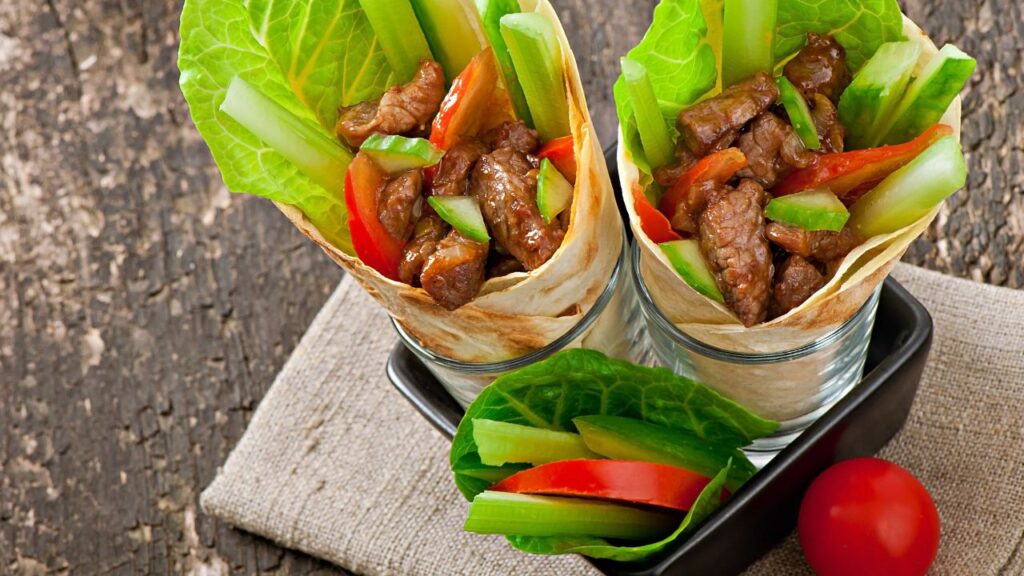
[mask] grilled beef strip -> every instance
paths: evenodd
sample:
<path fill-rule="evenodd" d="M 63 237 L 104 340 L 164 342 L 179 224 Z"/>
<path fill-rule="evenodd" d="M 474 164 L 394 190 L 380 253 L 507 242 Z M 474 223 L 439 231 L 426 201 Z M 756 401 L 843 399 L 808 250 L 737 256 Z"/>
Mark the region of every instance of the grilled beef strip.
<path fill-rule="evenodd" d="M 532 154 L 540 143 L 539 132 L 529 128 L 522 120 L 512 122 L 505 122 L 483 135 L 482 139 L 491 149 L 495 150 L 500 148 L 509 147 L 523 154 Z"/>
<path fill-rule="evenodd" d="M 421 194 L 423 179 L 420 169 L 413 169 L 400 174 L 390 179 L 378 193 L 377 210 L 378 217 L 385 229 L 394 237 L 400 240 L 408 240 L 412 234 L 422 213 L 423 199 Z"/>
<path fill-rule="evenodd" d="M 470 175 L 475 164 L 480 157 L 488 152 L 488 147 L 478 140 L 466 138 L 462 140 L 445 153 L 438 165 L 437 172 L 432 183 L 432 194 L 438 196 L 460 196 L 468 194 Z"/>
<path fill-rule="evenodd" d="M 439 242 L 447 235 L 450 228 L 437 214 L 429 214 L 422 217 L 416 226 L 413 238 L 404 246 L 401 260 L 398 267 L 399 279 L 403 282 L 412 286 L 420 286 L 420 275 L 427 260 L 436 250 Z"/>
<path fill-rule="evenodd" d="M 753 121 L 749 130 L 739 138 L 739 147 L 747 158 L 748 167 L 738 173 L 741 178 L 752 178 L 765 188 L 769 189 L 777 184 L 779 180 L 794 169 L 805 168 L 813 162 L 815 154 L 807 150 L 793 128 L 777 116 L 769 112 L 764 112 Z"/>
<path fill-rule="evenodd" d="M 769 308 L 769 317 L 773 318 L 781 316 L 800 305 L 826 284 L 827 280 L 814 264 L 799 255 L 791 254 L 776 268 L 771 302 Z"/>
<path fill-rule="evenodd" d="M 420 280 L 423 288 L 437 303 L 449 310 L 455 310 L 473 299 L 483 285 L 489 245 L 467 238 L 453 228 L 443 239 L 438 242 L 436 250 L 427 258 L 420 275 Z"/>
<path fill-rule="evenodd" d="M 750 121 L 765 111 L 776 102 L 779 95 L 778 88 L 770 75 L 759 71 L 754 77 L 725 89 L 721 94 L 698 103 L 681 111 L 677 120 L 681 141 L 689 151 L 699 157 L 729 147 L 739 134 L 740 130 Z"/>
<path fill-rule="evenodd" d="M 816 94 L 822 94 L 834 103 L 838 103 L 840 96 L 853 78 L 846 62 L 846 51 L 831 35 L 820 35 L 812 32 L 807 34 L 807 43 L 794 58 L 785 65 L 784 74 L 803 94 L 808 101 Z"/>
<path fill-rule="evenodd" d="M 336 129 L 337 133 L 350 147 L 357 148 L 373 133 L 392 134 L 424 133 L 431 120 L 436 114 L 445 95 L 445 79 L 440 64 L 431 60 L 424 60 L 413 79 L 406 84 L 391 87 L 379 99 L 362 102 L 353 106 L 340 108 Z"/>
<path fill-rule="evenodd" d="M 824 153 L 835 153 L 844 151 L 845 128 L 838 119 L 838 112 L 834 104 L 826 97 L 820 94 L 814 94 L 809 103 L 813 106 L 811 114 L 821 145 L 820 151 Z"/>
<path fill-rule="evenodd" d="M 845 227 L 840 232 L 824 231 L 810 231 L 794 227 L 787 226 L 776 222 L 770 222 L 766 228 L 766 235 L 771 242 L 791 253 L 826 264 L 835 260 L 843 258 L 851 251 L 865 240 L 849 227 Z"/>

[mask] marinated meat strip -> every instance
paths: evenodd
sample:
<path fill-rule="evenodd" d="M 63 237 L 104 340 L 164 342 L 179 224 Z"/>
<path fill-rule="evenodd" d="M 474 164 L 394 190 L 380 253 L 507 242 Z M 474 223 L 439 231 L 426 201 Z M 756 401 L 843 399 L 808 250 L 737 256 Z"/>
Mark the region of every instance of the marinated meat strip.
<path fill-rule="evenodd" d="M 491 256 L 488 263 L 487 276 L 489 278 L 499 277 L 518 272 L 524 271 L 522 264 L 514 258 L 509 256 L 500 254 L 495 252 Z"/>
<path fill-rule="evenodd" d="M 493 149 L 509 147 L 523 154 L 531 154 L 538 147 L 540 140 L 538 132 L 529 128 L 523 121 L 505 122 L 500 126 L 489 131 L 482 137 L 483 141 Z"/>
<path fill-rule="evenodd" d="M 378 217 L 385 229 L 394 237 L 401 240 L 406 240 L 412 235 L 417 222 L 421 215 L 423 202 L 421 193 L 423 178 L 420 170 L 416 169 L 407 171 L 389 180 L 378 194 L 377 211 Z"/>
<path fill-rule="evenodd" d="M 803 49 L 784 66 L 784 74 L 805 96 L 809 100 L 817 93 L 825 96 L 835 103 L 849 84 L 852 77 L 846 62 L 845 50 L 832 36 L 809 33 L 807 43 Z"/>
<path fill-rule="evenodd" d="M 717 284 L 730 308 L 736 313 L 743 324 L 748 327 L 766 320 L 773 273 L 772 253 L 764 234 L 763 206 L 767 196 L 761 186 L 751 180 L 742 180 L 737 189 L 722 195 L 703 212 L 700 219 L 700 243 L 702 251 L 715 276 Z"/>
<path fill-rule="evenodd" d="M 864 240 L 854 231 L 847 226 L 838 232 L 826 231 L 811 231 L 783 225 L 776 222 L 770 222 L 766 229 L 767 236 L 770 241 L 791 253 L 825 263 L 844 257 Z"/>
<path fill-rule="evenodd" d="M 811 115 L 822 146 L 820 151 L 825 153 L 844 152 L 845 127 L 839 122 L 837 108 L 828 98 L 820 94 L 814 94 L 810 100 L 812 106 Z"/>
<path fill-rule="evenodd" d="M 826 277 L 808 260 L 798 255 L 792 254 L 776 269 L 775 279 L 769 313 L 772 318 L 781 316 L 805 302 L 808 298 L 826 284 Z"/>
<path fill-rule="evenodd" d="M 709 204 L 716 202 L 719 197 L 730 191 L 729 187 L 714 181 L 703 181 L 690 189 L 685 199 L 677 205 L 674 213 L 670 220 L 671 225 L 673 229 L 687 234 L 696 235 L 698 231 L 698 225 L 701 215 Z"/>
<path fill-rule="evenodd" d="M 547 224 L 542 218 L 536 203 L 537 169 L 528 157 L 510 147 L 504 147 L 481 157 L 473 170 L 470 186 L 470 193 L 478 198 L 484 218 L 495 241 L 502 251 L 513 256 L 528 270 L 534 270 L 546 262 L 557 250 L 564 236 L 564 231 L 557 223 Z"/>
<path fill-rule="evenodd" d="M 336 129 L 339 136 L 352 147 L 359 147 L 366 138 L 373 133 L 394 134 L 406 134 L 412 132 L 424 132 L 432 118 L 437 113 L 445 93 L 445 80 L 441 65 L 431 60 L 425 60 L 421 64 L 414 78 L 408 83 L 388 89 L 381 98 L 360 103 L 353 106 L 340 108 Z"/>
<path fill-rule="evenodd" d="M 462 196 L 468 193 L 470 175 L 474 165 L 480 157 L 488 152 L 488 148 L 480 141 L 473 139 L 463 139 L 446 152 L 439 164 L 432 185 L 432 194 L 438 196 Z"/>
<path fill-rule="evenodd" d="M 700 156 L 729 147 L 747 123 L 765 111 L 775 103 L 779 95 L 778 89 L 773 80 L 768 74 L 761 72 L 752 78 L 728 88 L 718 95 L 689 107 L 680 112 L 677 121 L 681 142 L 693 153 Z"/>
<path fill-rule="evenodd" d="M 807 167 L 813 162 L 815 155 L 806 149 L 793 128 L 777 116 L 767 111 L 758 116 L 753 122 L 749 131 L 739 138 L 739 147 L 747 158 L 748 167 L 738 174 L 742 177 L 754 179 L 765 188 L 771 188 L 784 176 L 794 169 Z"/>
<path fill-rule="evenodd" d="M 398 269 L 399 279 L 403 282 L 412 286 L 420 286 L 420 275 L 427 260 L 435 251 L 439 242 L 447 235 L 449 227 L 440 217 L 434 214 L 425 216 L 417 223 L 413 238 L 404 247 L 401 260 Z"/>
<path fill-rule="evenodd" d="M 427 259 L 420 276 L 421 285 L 437 303 L 449 310 L 455 310 L 473 299 L 483 284 L 489 244 L 472 240 L 453 229 L 438 243 L 437 248 Z"/>
<path fill-rule="evenodd" d="M 676 161 L 672 164 L 654 169 L 653 174 L 654 180 L 660 185 L 665 188 L 669 188 L 688 170 L 696 163 L 697 159 L 684 145 L 678 145 L 675 151 L 675 155 Z"/>

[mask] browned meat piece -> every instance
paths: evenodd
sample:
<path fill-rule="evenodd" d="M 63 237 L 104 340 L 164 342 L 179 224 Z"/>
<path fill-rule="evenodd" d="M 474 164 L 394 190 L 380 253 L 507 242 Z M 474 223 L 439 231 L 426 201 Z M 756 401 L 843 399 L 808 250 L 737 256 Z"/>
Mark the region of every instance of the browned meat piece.
<path fill-rule="evenodd" d="M 446 152 L 439 164 L 432 185 L 432 194 L 438 196 L 462 196 L 468 193 L 469 178 L 474 165 L 480 157 L 488 152 L 488 148 L 478 140 L 472 139 L 463 139 Z"/>
<path fill-rule="evenodd" d="M 831 153 L 844 151 L 845 128 L 838 119 L 838 113 L 834 104 L 826 97 L 820 94 L 814 94 L 810 102 L 813 106 L 811 112 L 812 118 L 822 146 L 820 152 Z"/>
<path fill-rule="evenodd" d="M 795 168 L 805 168 L 813 162 L 815 155 L 807 150 L 793 128 L 777 116 L 766 111 L 754 120 L 749 131 L 739 138 L 739 147 L 747 158 L 748 167 L 739 173 L 740 177 L 754 179 L 765 188 L 771 188 L 784 176 Z"/>
<path fill-rule="evenodd" d="M 763 206 L 767 195 L 759 185 L 751 180 L 742 180 L 737 189 L 724 194 L 706 209 L 700 218 L 700 242 L 702 251 L 715 276 L 717 285 L 723 294 L 728 305 L 737 315 L 742 323 L 748 327 L 766 320 L 773 273 L 772 253 L 764 234 Z"/>
<path fill-rule="evenodd" d="M 491 130 L 483 136 L 482 140 L 493 149 L 510 147 L 523 154 L 532 154 L 539 144 L 540 140 L 538 132 L 529 128 L 523 121 L 505 122 L 498 127 Z"/>
<path fill-rule="evenodd" d="M 438 243 L 437 248 L 427 259 L 420 276 L 421 283 L 426 292 L 439 304 L 449 310 L 454 310 L 474 299 L 483 283 L 489 244 L 472 240 L 453 229 Z"/>
<path fill-rule="evenodd" d="M 804 95 L 809 101 L 816 92 L 823 95 L 837 103 L 842 93 L 849 84 L 852 77 L 846 62 L 845 50 L 832 36 L 809 33 L 807 43 L 803 49 L 784 66 L 784 74 Z"/>
<path fill-rule="evenodd" d="M 728 187 L 715 181 L 702 181 L 690 189 L 685 199 L 676 206 L 675 212 L 670 220 L 672 228 L 680 232 L 693 235 L 698 234 L 698 225 L 701 215 L 709 204 L 716 202 L 719 197 L 732 190 Z"/>
<path fill-rule="evenodd" d="M 404 247 L 398 270 L 400 281 L 413 286 L 420 286 L 420 275 L 428 258 L 437 249 L 437 245 L 448 233 L 449 227 L 439 216 L 432 214 L 423 217 L 416 226 L 413 238 Z"/>
<path fill-rule="evenodd" d="M 470 187 L 470 193 L 479 199 L 483 216 L 494 239 L 503 251 L 513 256 L 522 263 L 526 270 L 534 270 L 546 262 L 557 250 L 564 236 L 564 231 L 557 223 L 547 224 L 542 218 L 536 204 L 537 169 L 527 156 L 507 146 L 481 157 L 473 171 Z"/>
<path fill-rule="evenodd" d="M 844 257 L 864 241 L 851 228 L 847 227 L 838 232 L 824 231 L 810 231 L 783 225 L 776 222 L 770 222 L 765 230 L 769 240 L 789 252 L 824 263 Z"/>
<path fill-rule="evenodd" d="M 688 170 L 696 163 L 697 159 L 684 145 L 678 145 L 675 151 L 676 162 L 672 164 L 654 169 L 653 176 L 656 182 L 666 189 L 670 187 Z"/>
<path fill-rule="evenodd" d="M 401 240 L 407 240 L 412 234 L 417 221 L 421 215 L 423 201 L 421 193 L 423 177 L 419 169 L 407 171 L 391 179 L 378 193 L 377 213 L 379 219 L 387 231 L 394 237 Z"/>
<path fill-rule="evenodd" d="M 402 134 L 425 131 L 429 123 L 438 110 L 445 93 L 445 83 L 443 71 L 438 63 L 430 60 L 424 60 L 414 78 L 405 85 L 390 87 L 379 100 L 366 101 L 353 106 L 340 108 L 336 129 L 339 136 L 352 147 L 359 147 L 366 138 L 373 133 L 394 134 Z"/>
<path fill-rule="evenodd" d="M 826 284 L 826 279 L 814 265 L 803 257 L 794 254 L 789 256 L 775 271 L 775 280 L 769 312 L 770 317 L 779 317 L 799 306 L 818 290 Z"/>
<path fill-rule="evenodd" d="M 730 146 L 743 126 L 773 105 L 779 96 L 778 89 L 770 75 L 758 72 L 753 78 L 727 88 L 721 94 L 684 109 L 678 116 L 677 123 L 681 140 L 689 150 L 698 156 L 703 156 L 711 152 L 724 149 Z"/>
<path fill-rule="evenodd" d="M 488 262 L 487 277 L 490 278 L 499 277 L 518 272 L 524 271 L 522 264 L 514 258 L 509 256 L 503 255 L 493 252 Z"/>

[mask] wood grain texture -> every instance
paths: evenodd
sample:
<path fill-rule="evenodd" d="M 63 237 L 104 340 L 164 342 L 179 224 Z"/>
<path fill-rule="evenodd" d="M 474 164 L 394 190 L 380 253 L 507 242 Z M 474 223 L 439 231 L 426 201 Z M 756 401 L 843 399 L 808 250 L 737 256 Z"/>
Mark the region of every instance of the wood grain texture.
<path fill-rule="evenodd" d="M 175 64 L 179 0 L 10 0 L 0 3 L 0 449 L 0 573 L 152 574 L 179 573 L 299 574 L 340 573 L 332 567 L 233 530 L 202 514 L 196 500 L 243 432 L 255 406 L 342 273 L 304 239 L 266 201 L 228 195 L 178 93 Z M 979 70 L 965 96 L 964 142 L 972 172 L 968 189 L 957 194 L 930 233 L 913 246 L 907 260 L 995 284 L 1024 287 L 1024 64 L 1024 16 L 1017 0 L 909 0 L 907 12 L 940 42 L 953 41 L 979 59 Z M 611 95 L 618 57 L 638 41 L 650 18 L 653 2 L 556 0 L 574 48 L 601 138 L 610 143 L 616 126 Z"/>

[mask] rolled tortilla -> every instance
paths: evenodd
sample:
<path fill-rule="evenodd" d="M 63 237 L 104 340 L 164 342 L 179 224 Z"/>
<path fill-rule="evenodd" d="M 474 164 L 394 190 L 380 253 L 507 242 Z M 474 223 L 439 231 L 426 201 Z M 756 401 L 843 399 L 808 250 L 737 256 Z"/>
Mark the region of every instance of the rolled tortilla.
<path fill-rule="evenodd" d="M 276 203 L 279 209 L 308 237 L 315 242 L 340 266 L 355 278 L 372 297 L 383 306 L 406 331 L 434 353 L 459 361 L 479 363 L 506 360 L 542 348 L 567 332 L 578 323 L 604 290 L 621 252 L 623 232 L 608 171 L 588 109 L 575 59 L 556 13 L 547 0 L 520 0 L 523 12 L 536 11 L 552 21 L 560 41 L 569 107 L 570 122 L 577 162 L 577 172 L 569 227 L 560 248 L 543 266 L 529 273 L 518 273 L 488 280 L 474 300 L 452 312 L 436 304 L 424 290 L 386 278 L 354 257 L 329 244 L 302 212 L 292 206 Z"/>
<path fill-rule="evenodd" d="M 818 340 L 835 329 L 858 311 L 884 279 L 912 242 L 925 231 L 941 209 L 941 205 L 913 224 L 887 235 L 872 237 L 848 255 L 831 281 L 800 306 L 774 320 L 746 328 L 727 307 L 698 293 L 679 276 L 657 245 L 643 233 L 633 202 L 626 201 L 630 224 L 640 247 L 641 257 L 640 267 L 643 280 L 654 301 L 663 315 L 684 332 L 701 341 L 721 349 L 744 353 L 770 353 L 796 349 Z M 619 179 L 624 193 L 640 186 L 638 169 L 624 145 L 620 127 L 618 154 Z M 932 55 L 938 53 L 935 45 L 919 27 L 904 16 L 904 35 L 921 45 L 923 54 Z M 940 122 L 953 126 L 956 137 L 960 137 L 961 99 L 958 95 Z M 918 65 L 925 65 L 923 57 Z"/>

